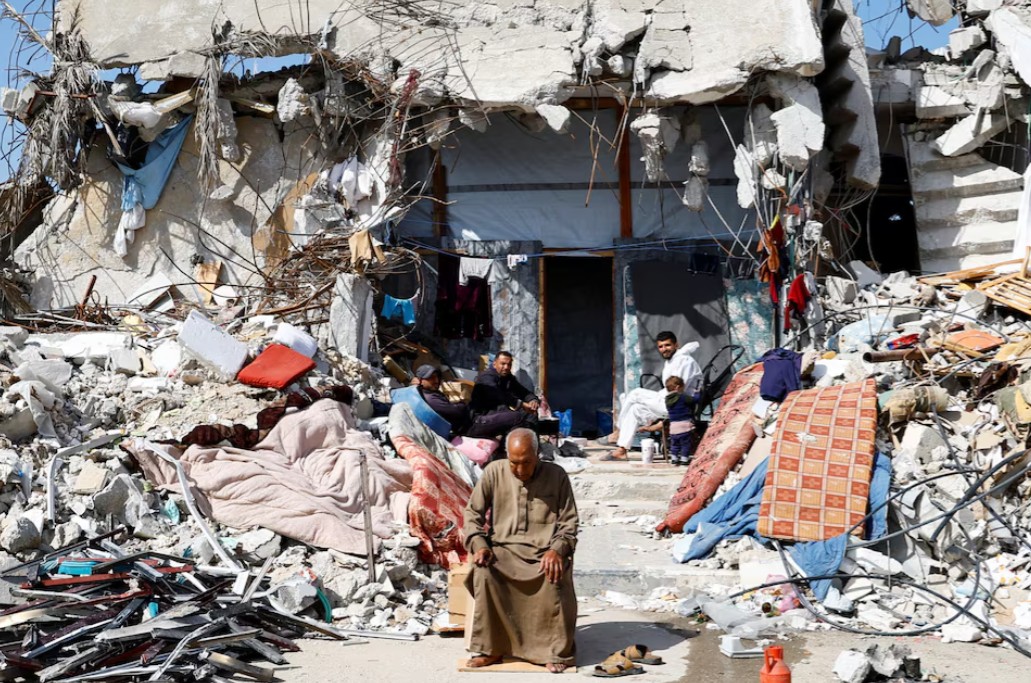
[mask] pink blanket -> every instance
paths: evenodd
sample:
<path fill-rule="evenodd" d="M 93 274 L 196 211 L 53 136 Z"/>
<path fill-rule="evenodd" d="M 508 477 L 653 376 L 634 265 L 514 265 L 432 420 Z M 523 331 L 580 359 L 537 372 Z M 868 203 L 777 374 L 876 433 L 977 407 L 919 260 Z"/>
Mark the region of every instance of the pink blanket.
<path fill-rule="evenodd" d="M 413 478 L 411 466 L 402 459 L 386 459 L 369 434 L 354 429 L 349 407 L 336 401 L 322 399 L 305 410 L 285 416 L 253 450 L 192 446 L 180 454 L 177 449 L 136 439 L 127 448 L 136 458 L 147 477 L 157 488 L 180 491 L 175 467 L 154 453 L 158 448 L 180 459 L 200 509 L 220 524 L 242 529 L 262 527 L 310 545 L 361 555 L 366 553 L 359 455 L 364 452 L 368 462 L 373 531 L 378 538 L 388 538 L 407 523 L 407 510 Z"/>

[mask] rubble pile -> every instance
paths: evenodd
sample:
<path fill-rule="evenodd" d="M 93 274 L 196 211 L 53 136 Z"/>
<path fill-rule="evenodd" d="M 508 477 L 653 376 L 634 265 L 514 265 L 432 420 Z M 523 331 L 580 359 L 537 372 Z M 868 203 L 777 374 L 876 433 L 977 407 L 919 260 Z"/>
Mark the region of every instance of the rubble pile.
<path fill-rule="evenodd" d="M 446 624 L 446 571 L 419 562 L 418 543 L 401 524 L 375 554 L 360 557 L 302 544 L 264 528 L 236 529 L 215 522 L 183 493 L 157 489 L 124 445 L 130 441 L 177 443 L 196 426 L 236 424 L 234 429 L 257 430 L 260 411 L 284 403 L 280 391 L 229 379 L 252 358 L 282 341 L 315 356 L 314 368 L 283 390 L 324 389 L 346 383 L 356 402 L 387 399 L 392 380 L 362 361 L 335 353 L 326 356 L 307 332 L 269 315 L 238 319 L 221 328 L 196 311 L 180 322 L 152 312 L 125 314 L 105 331 L 33 333 L 18 327 L 0 330 L 3 357 L 0 447 L 0 550 L 0 603 L 7 606 L 3 625 L 25 636 L 24 650 L 7 656 L 7 666 L 51 677 L 113 669 L 109 676 L 137 678 L 160 670 L 170 675 L 221 676 L 228 670 L 265 681 L 269 670 L 254 670 L 240 660 L 255 656 L 278 664 L 278 651 L 294 647 L 277 633 L 316 633 L 344 639 L 363 636 L 415 639 L 428 633 L 435 619 Z M 385 419 L 355 420 L 356 427 L 377 433 Z M 122 664 L 142 653 L 145 664 Z"/>
<path fill-rule="evenodd" d="M 1005 275 L 1007 265 L 921 278 L 898 272 L 885 277 L 856 262 L 846 277 L 825 277 L 801 327 L 783 345 L 800 349 L 803 387 L 829 387 L 874 381 L 878 405 L 876 451 L 890 459 L 890 486 L 882 503 L 871 500 L 865 517 L 844 539 L 840 559 L 827 546 L 820 549 L 833 559 L 824 571 L 803 570 L 794 551 L 803 545 L 762 538 L 740 518 L 731 522 L 731 531 L 702 558 L 689 560 L 697 568 L 739 570 L 740 584 L 711 586 L 702 592 L 667 589 L 636 603 L 639 608 L 704 616 L 718 628 L 733 636 L 755 639 L 834 627 L 855 633 L 901 635 L 936 633 L 945 641 L 1003 643 L 1031 656 L 1031 485 L 1028 437 L 1031 432 L 1031 328 L 1025 315 L 986 297 L 983 289 Z M 737 495 L 748 474 L 769 452 L 769 443 L 782 416 L 779 403 L 759 399 L 753 410 L 754 424 L 762 433 L 744 456 L 742 469 L 727 476 L 709 507 L 718 507 L 723 494 Z M 713 532 L 703 523 L 698 532 L 674 538 L 670 546 L 678 560 L 689 541 Z M 880 515 L 887 524 L 876 537 L 862 532 Z M 824 594 L 817 600 L 814 587 L 822 581 Z M 802 443 L 810 438 L 805 433 L 792 436 Z M 816 305 L 822 310 L 818 317 L 809 316 Z"/>

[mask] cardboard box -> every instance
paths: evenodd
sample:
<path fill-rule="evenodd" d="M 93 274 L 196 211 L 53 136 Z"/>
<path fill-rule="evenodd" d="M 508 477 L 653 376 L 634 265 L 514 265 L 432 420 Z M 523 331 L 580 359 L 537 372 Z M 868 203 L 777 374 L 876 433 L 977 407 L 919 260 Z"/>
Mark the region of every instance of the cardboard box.
<path fill-rule="evenodd" d="M 471 610 L 473 600 L 472 596 L 466 588 L 465 581 L 474 566 L 470 563 L 451 567 L 448 578 L 448 609 L 452 624 L 464 626 L 466 618 Z"/>

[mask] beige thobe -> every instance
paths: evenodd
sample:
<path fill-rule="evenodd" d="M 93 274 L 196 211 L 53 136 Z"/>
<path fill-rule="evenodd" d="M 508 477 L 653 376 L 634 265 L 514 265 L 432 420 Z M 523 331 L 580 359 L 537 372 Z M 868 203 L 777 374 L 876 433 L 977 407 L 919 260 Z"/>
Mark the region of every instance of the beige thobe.
<path fill-rule="evenodd" d="M 472 554 L 483 548 L 491 547 L 497 562 L 490 568 L 474 567 L 466 582 L 475 602 L 467 640 L 469 650 L 490 655 L 510 655 L 536 664 L 559 663 L 575 664 L 575 628 L 577 605 L 572 578 L 572 557 L 576 543 L 578 517 L 572 488 L 566 472 L 554 463 L 540 462 L 531 480 L 523 483 L 512 474 L 508 461 L 502 460 L 489 464 L 474 490 L 464 514 L 465 547 Z M 558 584 L 550 584 L 542 574 L 540 560 L 550 548 L 566 560 L 565 570 Z M 491 518 L 488 530 L 487 513 Z"/>

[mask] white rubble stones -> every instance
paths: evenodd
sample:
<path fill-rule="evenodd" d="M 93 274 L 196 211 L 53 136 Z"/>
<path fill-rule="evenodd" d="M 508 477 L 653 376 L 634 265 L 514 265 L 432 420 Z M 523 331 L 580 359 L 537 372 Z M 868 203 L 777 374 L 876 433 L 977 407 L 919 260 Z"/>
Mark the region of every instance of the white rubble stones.
<path fill-rule="evenodd" d="M 737 186 L 737 203 L 742 208 L 747 209 L 754 208 L 758 193 L 755 179 L 759 170 L 753 155 L 745 145 L 737 145 L 734 161 L 734 171 L 738 181 Z"/>
<path fill-rule="evenodd" d="M 990 139 L 1007 128 L 1010 124 L 1010 120 L 1005 112 L 991 112 L 981 117 L 975 116 L 968 116 L 952 126 L 932 143 L 935 150 L 944 156 L 951 157 L 971 152 L 981 147 Z"/>
<path fill-rule="evenodd" d="M 15 369 L 15 374 L 20 380 L 41 382 L 46 388 L 55 393 L 63 393 L 72 376 L 72 365 L 66 361 L 53 359 L 24 362 Z"/>
<path fill-rule="evenodd" d="M 640 139 L 643 154 L 642 160 L 645 164 L 645 174 L 648 182 L 657 182 L 665 176 L 665 171 L 663 163 L 665 157 L 674 150 L 680 138 L 680 118 L 662 110 L 654 110 L 640 115 L 631 123 L 630 128 Z"/>
<path fill-rule="evenodd" d="M 805 170 L 810 160 L 823 149 L 826 130 L 823 118 L 819 92 L 812 83 L 792 74 L 778 74 L 767 75 L 767 83 L 772 93 L 786 103 L 785 107 L 773 113 L 771 118 L 776 128 L 776 138 L 781 160 L 786 166 L 797 171 Z"/>
<path fill-rule="evenodd" d="M 129 376 L 133 376 L 140 372 L 142 366 L 141 359 L 138 352 L 134 349 L 124 348 L 119 348 L 111 351 L 108 357 L 108 368 L 112 371 Z"/>
<path fill-rule="evenodd" d="M 296 120 L 310 113 L 310 97 L 296 79 L 290 77 L 278 92 L 277 111 L 279 119 L 283 122 L 288 122 Z"/>
<path fill-rule="evenodd" d="M 1014 8 L 1006 7 L 1001 7 L 991 12 L 987 20 L 986 24 L 996 41 L 1009 56 L 1013 67 L 1025 84 L 1031 84 L 1031 50 L 1027 48 L 1031 43 L 1031 25 L 1026 14 L 1022 15 L 1017 13 Z"/>
<path fill-rule="evenodd" d="M 571 121 L 571 111 L 562 105 L 541 104 L 534 108 L 552 130 L 557 133 L 564 134 L 568 132 Z"/>
<path fill-rule="evenodd" d="M 949 33 L 949 50 L 951 59 L 955 60 L 959 59 L 967 52 L 981 46 L 987 41 L 987 37 L 983 29 L 980 25 L 974 25 L 954 30 Z"/>
<path fill-rule="evenodd" d="M 465 108 L 461 108 L 458 113 L 459 122 L 472 130 L 484 134 L 489 126 L 489 119 L 482 109 Z"/>
<path fill-rule="evenodd" d="M 846 650 L 841 652 L 835 662 L 833 669 L 833 673 L 841 683 L 864 683 L 871 670 L 871 665 L 865 654 L 854 650 Z"/>
<path fill-rule="evenodd" d="M 230 162 L 238 162 L 241 158 L 241 151 L 237 141 L 237 129 L 232 104 L 227 98 L 219 98 L 216 103 L 217 135 L 221 158 Z"/>
<path fill-rule="evenodd" d="M 941 26 L 950 20 L 955 14 L 955 9 L 952 0 L 907 0 L 907 5 L 912 13 L 934 26 Z"/>
<path fill-rule="evenodd" d="M 916 91 L 916 113 L 918 119 L 933 119 L 970 115 L 971 110 L 965 99 L 953 94 L 941 87 L 925 84 Z"/>
<path fill-rule="evenodd" d="M 646 83 L 651 73 L 657 70 L 680 72 L 691 70 L 693 63 L 693 50 L 689 30 L 689 24 L 686 5 L 679 3 L 663 3 L 654 8 L 635 60 L 634 71 L 634 80 L 640 84 Z"/>
<path fill-rule="evenodd" d="M 765 168 L 771 165 L 778 150 L 778 135 L 777 128 L 773 121 L 773 114 L 769 107 L 761 103 L 751 109 L 745 123 L 743 138 L 745 144 L 753 156 L 755 163 Z"/>
<path fill-rule="evenodd" d="M 19 553 L 37 548 L 41 541 L 40 529 L 29 517 L 18 514 L 9 513 L 6 517 L 0 530 L 0 547 L 11 553 Z"/>
<path fill-rule="evenodd" d="M 191 311 L 177 337 L 179 344 L 199 360 L 225 377 L 234 377 L 242 368 L 248 357 L 247 346 L 210 321 L 197 311 Z"/>

